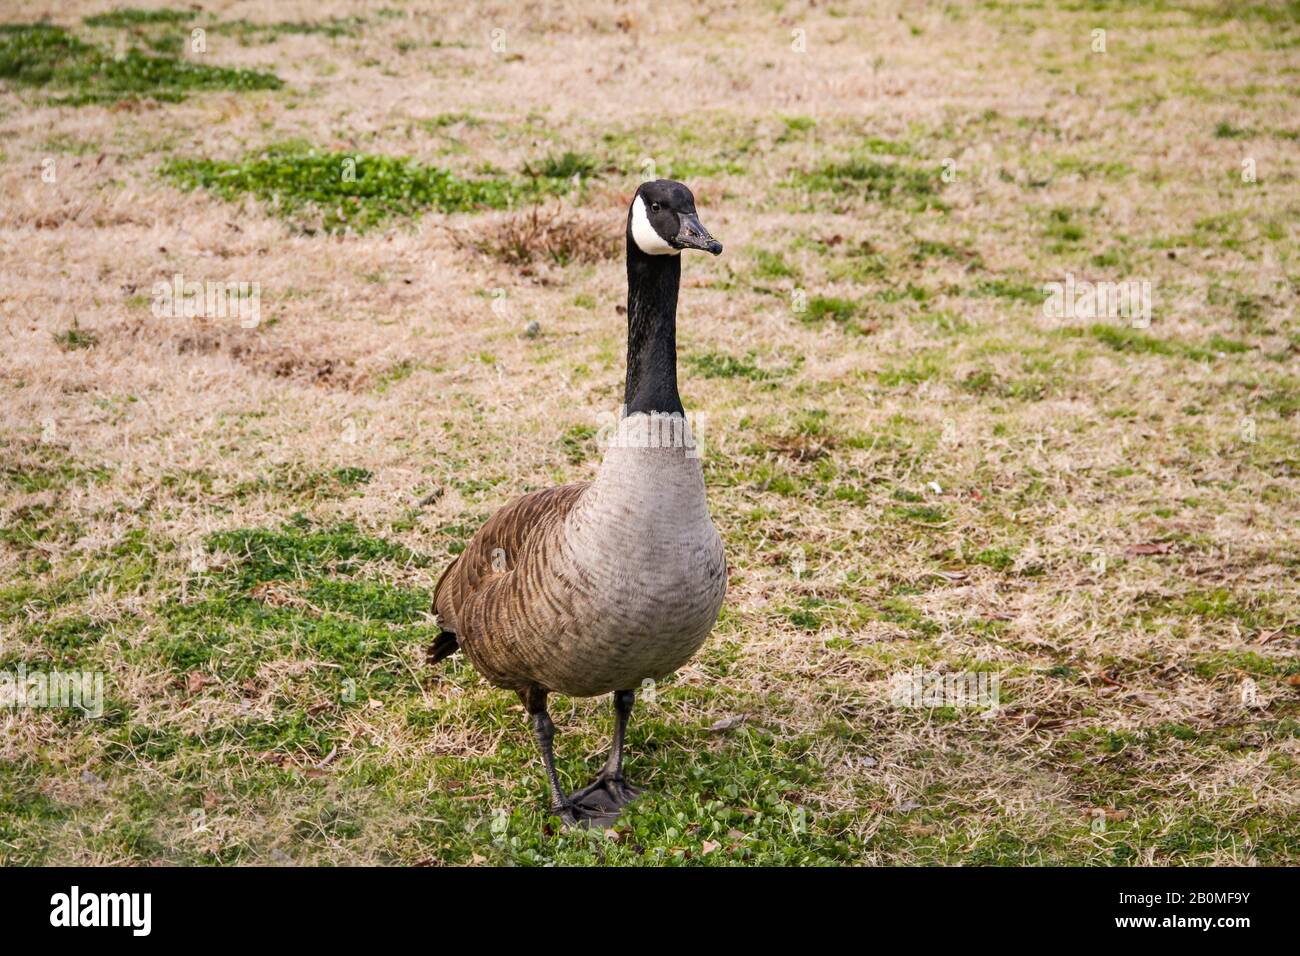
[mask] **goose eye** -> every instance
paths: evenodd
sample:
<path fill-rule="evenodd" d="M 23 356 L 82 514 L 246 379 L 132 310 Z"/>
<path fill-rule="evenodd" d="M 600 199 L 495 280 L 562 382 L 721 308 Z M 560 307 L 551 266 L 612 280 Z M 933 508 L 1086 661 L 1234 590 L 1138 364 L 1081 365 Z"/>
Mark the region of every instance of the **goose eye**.
<path fill-rule="evenodd" d="M 660 204 L 657 202 L 653 202 L 651 205 L 651 212 L 659 212 L 661 208 Z"/>

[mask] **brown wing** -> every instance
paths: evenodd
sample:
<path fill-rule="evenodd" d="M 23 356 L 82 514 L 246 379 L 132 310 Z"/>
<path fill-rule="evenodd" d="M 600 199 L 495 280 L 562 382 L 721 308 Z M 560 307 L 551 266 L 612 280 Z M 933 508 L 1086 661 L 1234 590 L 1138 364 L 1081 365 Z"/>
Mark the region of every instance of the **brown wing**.
<path fill-rule="evenodd" d="M 462 638 L 472 637 L 462 631 L 469 624 L 462 619 L 466 606 L 485 594 L 491 585 L 520 566 L 531 548 L 536 547 L 549 529 L 557 528 L 590 485 L 584 482 L 544 489 L 521 496 L 496 511 L 473 537 L 462 553 L 445 571 L 435 587 L 434 608 L 440 626 Z"/>

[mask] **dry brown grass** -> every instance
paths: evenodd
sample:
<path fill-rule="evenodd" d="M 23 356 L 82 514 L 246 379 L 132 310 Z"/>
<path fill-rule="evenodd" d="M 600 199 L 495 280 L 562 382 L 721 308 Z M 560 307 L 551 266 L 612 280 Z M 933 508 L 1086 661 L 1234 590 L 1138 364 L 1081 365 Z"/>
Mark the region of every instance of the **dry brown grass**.
<path fill-rule="evenodd" d="M 506 214 L 493 221 L 476 223 L 468 231 L 455 236 L 460 248 L 477 250 L 509 266 L 523 267 L 520 274 L 527 276 L 535 275 L 537 265 L 565 266 L 598 262 L 621 255 L 622 234 L 617 227 L 617 215 L 606 209 L 599 215 L 557 205 L 535 205 L 527 210 Z"/>
<path fill-rule="evenodd" d="M 367 18 L 356 37 L 286 34 L 246 45 L 213 32 L 208 54 L 222 64 L 276 70 L 285 90 L 73 109 L 0 85 L 0 435 L 4 458 L 0 663 L 102 669 L 115 711 L 99 723 L 45 710 L 0 713 L 0 861 L 370 862 L 763 860 L 768 862 L 1295 863 L 1297 846 L 1299 428 L 1297 27 L 1199 2 L 1086 11 L 977 3 L 789 5 L 642 3 L 503 5 L 349 3 L 204 4 L 223 20 Z M 623 368 L 623 263 L 605 252 L 648 159 L 657 174 L 685 178 L 726 254 L 686 262 L 679 331 L 684 403 L 706 415 L 706 478 L 733 572 L 725 615 L 707 650 L 637 713 L 629 767 L 660 794 L 623 844 L 594 848 L 582 837 L 543 835 L 539 779 L 519 713 L 466 669 L 425 670 L 426 620 L 404 620 L 345 652 L 305 624 L 258 627 L 233 614 L 202 663 L 177 663 L 178 610 L 204 606 L 244 558 L 206 543 L 216 531 L 281 528 L 295 513 L 410 547 L 429 561 L 374 560 L 355 573 L 395 592 L 429 590 L 456 543 L 519 490 L 591 476 L 598 456 L 584 437 L 618 406 Z M 170 156 L 233 157 L 296 138 L 325 149 L 410 156 L 466 174 L 519 171 L 543 154 L 572 148 L 613 167 L 557 207 L 398 221 L 359 236 L 303 235 L 257 204 L 179 191 L 156 173 Z M 1150 279 L 1157 309 L 1147 336 L 1113 348 L 1085 322 L 1047 319 L 1031 292 L 1068 271 L 1089 279 Z M 878 160 L 936 172 L 947 157 L 958 165 L 939 212 L 914 196 L 808 192 L 810 178 L 877 141 L 892 145 Z M 889 679 L 915 665 L 998 673 L 1004 705 L 992 714 L 893 707 Z M 155 318 L 148 292 L 177 272 L 196 280 L 260 282 L 262 324 Z M 363 612 L 327 609 L 313 587 L 344 575 L 309 565 L 251 594 L 259 606 L 329 627 Z M 603 701 L 557 706 L 566 774 L 578 782 L 608 731 Z M 794 291 L 853 302 L 856 324 L 791 311 Z M 53 19 L 72 28 L 107 3 L 62 4 Z M 20 0 L 3 18 L 35 20 L 50 8 Z M 1108 28 L 1108 53 L 1089 54 L 1089 30 Z M 741 727 L 709 734 L 716 720 L 744 713 Z M 356 700 L 340 701 L 341 674 L 357 680 Z M 1257 162 L 1259 182 L 1241 183 L 1242 158 Z M 370 478 L 349 486 L 336 473 L 360 467 Z M 74 323 L 94 346 L 65 347 Z"/>

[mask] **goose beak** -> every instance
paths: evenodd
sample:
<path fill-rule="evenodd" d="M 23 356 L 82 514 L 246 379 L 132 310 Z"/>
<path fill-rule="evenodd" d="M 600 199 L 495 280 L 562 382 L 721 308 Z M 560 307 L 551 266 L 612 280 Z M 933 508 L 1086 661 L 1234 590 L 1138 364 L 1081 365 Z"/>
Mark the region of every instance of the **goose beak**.
<path fill-rule="evenodd" d="M 680 227 L 673 243 L 679 248 L 692 248 L 706 251 L 716 256 L 720 254 L 723 248 L 722 244 L 712 237 L 700 222 L 696 214 L 680 214 Z"/>

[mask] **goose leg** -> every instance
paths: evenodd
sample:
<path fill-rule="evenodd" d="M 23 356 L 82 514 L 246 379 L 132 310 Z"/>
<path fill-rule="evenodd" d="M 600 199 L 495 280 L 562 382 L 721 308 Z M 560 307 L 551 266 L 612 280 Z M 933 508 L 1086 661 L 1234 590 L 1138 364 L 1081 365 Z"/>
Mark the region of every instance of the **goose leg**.
<path fill-rule="evenodd" d="M 569 826 L 577 825 L 581 826 L 602 825 L 613 818 L 595 809 L 576 805 L 563 791 L 554 763 L 553 742 L 555 727 L 546 709 L 547 692 L 536 686 L 520 692 L 520 696 L 529 715 L 542 757 L 548 780 L 551 802 L 551 812 Z"/>
<path fill-rule="evenodd" d="M 616 718 L 615 733 L 607 761 L 594 782 L 582 790 L 573 794 L 570 798 L 575 806 L 597 812 L 606 813 L 618 810 L 640 795 L 641 789 L 627 783 L 623 775 L 623 755 L 625 735 L 635 698 L 635 691 L 626 690 L 613 693 L 613 704 Z"/>

